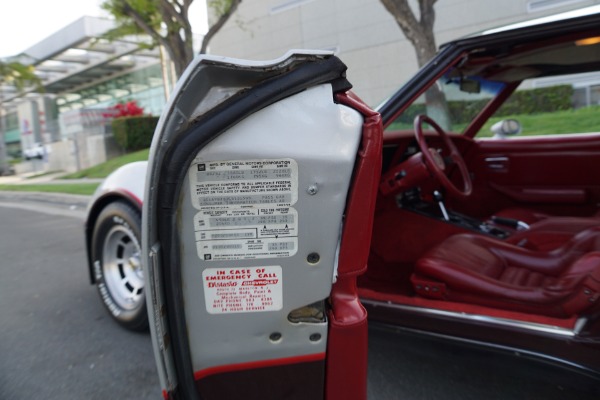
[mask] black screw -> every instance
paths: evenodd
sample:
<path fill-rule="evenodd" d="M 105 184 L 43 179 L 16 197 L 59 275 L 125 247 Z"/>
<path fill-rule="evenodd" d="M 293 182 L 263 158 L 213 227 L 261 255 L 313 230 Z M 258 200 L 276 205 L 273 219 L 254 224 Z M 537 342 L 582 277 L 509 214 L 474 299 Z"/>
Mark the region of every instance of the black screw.
<path fill-rule="evenodd" d="M 276 342 L 280 340 L 282 336 L 282 334 L 278 332 L 273 332 L 269 337 L 269 338 L 272 342 Z"/>
<path fill-rule="evenodd" d="M 321 338 L 321 334 L 317 333 L 315 333 L 310 335 L 309 340 L 313 342 L 319 341 Z"/>
<path fill-rule="evenodd" d="M 319 262 L 320 258 L 320 256 L 318 253 L 314 252 L 312 253 L 310 253 L 307 257 L 307 262 L 311 264 L 315 264 Z"/>

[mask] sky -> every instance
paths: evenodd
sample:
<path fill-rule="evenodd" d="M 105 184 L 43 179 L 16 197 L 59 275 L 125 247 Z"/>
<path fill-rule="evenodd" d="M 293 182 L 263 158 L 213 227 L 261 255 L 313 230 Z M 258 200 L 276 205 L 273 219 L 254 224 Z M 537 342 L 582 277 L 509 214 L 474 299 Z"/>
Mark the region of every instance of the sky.
<path fill-rule="evenodd" d="M 105 12 L 99 8 L 103 0 L 0 0 L 0 58 L 11 56 L 18 54 L 74 21 L 85 15 L 94 16 L 106 16 Z M 194 32 L 202 33 L 206 28 L 202 17 L 204 4 L 204 0 L 196 0 L 189 12 Z"/>

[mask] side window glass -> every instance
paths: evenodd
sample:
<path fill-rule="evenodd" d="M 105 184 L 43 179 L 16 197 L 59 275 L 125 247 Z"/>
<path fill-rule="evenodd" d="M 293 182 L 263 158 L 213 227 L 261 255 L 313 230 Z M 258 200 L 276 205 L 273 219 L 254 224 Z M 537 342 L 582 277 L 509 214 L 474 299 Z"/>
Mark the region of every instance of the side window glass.
<path fill-rule="evenodd" d="M 538 79 L 531 79 L 523 81 L 517 89 L 486 123 L 476 136 L 482 138 L 488 137 L 527 136 L 533 136 L 596 133 L 600 133 L 600 85 L 592 74 L 580 74 Z M 508 130 L 508 135 L 503 136 L 502 132 L 498 133 L 503 120 Z"/>

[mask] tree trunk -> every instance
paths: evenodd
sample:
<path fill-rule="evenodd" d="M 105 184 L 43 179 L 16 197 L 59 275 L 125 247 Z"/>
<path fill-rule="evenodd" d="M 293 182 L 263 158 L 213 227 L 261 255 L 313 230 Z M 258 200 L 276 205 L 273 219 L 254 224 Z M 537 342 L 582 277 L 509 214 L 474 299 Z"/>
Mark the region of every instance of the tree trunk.
<path fill-rule="evenodd" d="M 175 70 L 176 75 L 179 79 L 193 58 L 193 48 L 191 43 L 187 43 L 187 40 L 183 40 L 178 36 L 176 37 L 171 37 L 168 41 L 169 45 L 165 47 L 170 58 L 173 63 Z"/>
<path fill-rule="evenodd" d="M 435 12 L 433 6 L 437 0 L 419 0 L 420 20 L 416 17 L 408 3 L 408 0 L 380 0 L 384 6 L 393 17 L 405 36 L 411 43 L 416 53 L 418 65 L 420 68 L 435 55 L 437 48 L 433 31 L 433 27 L 435 19 Z"/>
<path fill-rule="evenodd" d="M 227 11 L 220 15 L 217 21 L 211 26 L 206 34 L 203 39 L 202 45 L 199 53 L 204 54 L 207 52 L 208 46 L 211 40 L 216 34 L 225 24 L 237 9 L 242 0 L 231 0 L 231 4 Z"/>
<path fill-rule="evenodd" d="M 437 47 L 433 30 L 435 15 L 434 5 L 437 0 L 419 0 L 420 20 L 416 17 L 408 3 L 408 0 L 380 0 L 384 6 L 391 14 L 407 39 L 411 42 L 415 51 L 419 68 L 423 67 L 426 63 L 434 57 L 437 51 Z M 442 90 L 437 85 L 433 85 L 425 94 L 425 98 L 428 115 L 435 120 L 442 127 L 447 130 L 451 130 L 451 122 L 449 110 L 445 96 Z"/>

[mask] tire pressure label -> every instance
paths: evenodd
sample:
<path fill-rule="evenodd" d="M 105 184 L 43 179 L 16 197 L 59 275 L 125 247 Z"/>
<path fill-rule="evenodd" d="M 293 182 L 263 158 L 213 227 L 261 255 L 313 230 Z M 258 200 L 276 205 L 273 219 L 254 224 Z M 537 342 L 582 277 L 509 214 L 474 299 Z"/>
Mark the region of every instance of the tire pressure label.
<path fill-rule="evenodd" d="M 298 245 L 298 215 L 296 209 L 289 207 L 265 207 L 263 208 L 255 208 L 208 210 L 198 212 L 194 218 L 194 229 L 198 255 L 202 260 L 211 261 L 290 257 L 296 253 Z"/>
<path fill-rule="evenodd" d="M 236 208 L 244 206 L 292 206 L 298 199 L 298 169 L 296 161 L 292 159 L 271 159 L 269 160 L 243 160 L 200 162 L 192 165 L 190 172 L 190 188 L 194 207 L 200 210 L 214 208 Z"/>
<path fill-rule="evenodd" d="M 206 307 L 207 312 L 211 314 L 241 313 L 275 311 L 282 309 L 282 270 L 280 266 L 264 266 L 262 267 L 227 268 L 209 268 L 204 270 L 202 274 Z"/>

